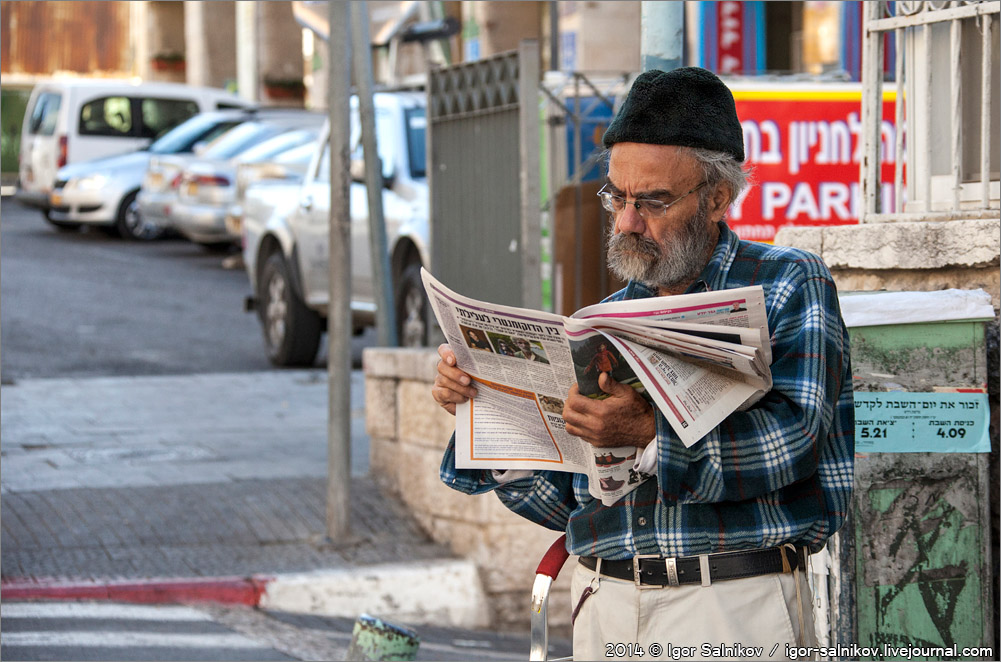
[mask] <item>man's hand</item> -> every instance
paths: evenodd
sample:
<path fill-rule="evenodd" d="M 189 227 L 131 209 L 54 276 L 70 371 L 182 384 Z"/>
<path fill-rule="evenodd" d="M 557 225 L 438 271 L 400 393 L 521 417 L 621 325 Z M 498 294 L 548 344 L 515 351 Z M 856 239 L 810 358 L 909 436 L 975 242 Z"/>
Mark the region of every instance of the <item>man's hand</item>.
<path fill-rule="evenodd" d="M 456 367 L 456 358 L 448 344 L 441 344 L 438 349 L 440 359 L 437 365 L 437 373 L 432 390 L 432 396 L 437 403 L 451 414 L 455 415 L 456 404 L 463 403 L 475 396 L 477 392 L 469 375 Z"/>
<path fill-rule="evenodd" d="M 572 387 L 566 400 L 563 412 L 567 432 L 579 437 L 596 447 L 634 446 L 644 448 L 656 435 L 655 414 L 650 405 L 630 386 L 618 383 L 606 372 L 599 375 L 598 386 L 610 397 L 600 400 L 581 395 L 576 384 Z"/>

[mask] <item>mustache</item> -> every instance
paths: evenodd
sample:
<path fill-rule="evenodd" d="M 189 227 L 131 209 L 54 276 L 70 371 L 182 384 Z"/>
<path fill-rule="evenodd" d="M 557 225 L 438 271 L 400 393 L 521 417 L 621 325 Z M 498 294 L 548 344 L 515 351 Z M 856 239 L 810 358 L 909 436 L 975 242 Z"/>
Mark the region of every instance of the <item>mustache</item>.
<path fill-rule="evenodd" d="M 653 259 L 660 257 L 661 251 L 660 245 L 652 239 L 641 235 L 628 233 L 611 234 L 608 240 L 608 249 L 617 252 L 627 252 L 638 253 Z"/>

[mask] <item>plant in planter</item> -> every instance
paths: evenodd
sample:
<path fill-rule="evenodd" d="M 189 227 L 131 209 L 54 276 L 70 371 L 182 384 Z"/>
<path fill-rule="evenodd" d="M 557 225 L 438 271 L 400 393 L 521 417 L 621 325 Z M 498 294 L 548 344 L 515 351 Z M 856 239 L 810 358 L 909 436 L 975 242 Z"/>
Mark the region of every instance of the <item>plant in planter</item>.
<path fill-rule="evenodd" d="M 301 79 L 293 78 L 277 78 L 265 77 L 263 81 L 264 90 L 268 97 L 275 99 L 303 99 L 305 96 L 305 85 Z"/>
<path fill-rule="evenodd" d="M 151 60 L 152 68 L 156 71 L 166 71 L 183 72 L 185 69 L 185 58 L 184 54 L 176 52 L 167 52 L 154 55 Z"/>

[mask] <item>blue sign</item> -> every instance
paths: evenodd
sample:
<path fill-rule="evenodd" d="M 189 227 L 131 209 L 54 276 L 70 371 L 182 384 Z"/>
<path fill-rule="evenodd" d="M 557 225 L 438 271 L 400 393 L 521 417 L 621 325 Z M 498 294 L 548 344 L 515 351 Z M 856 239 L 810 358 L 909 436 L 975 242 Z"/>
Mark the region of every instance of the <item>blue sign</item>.
<path fill-rule="evenodd" d="M 855 416 L 855 452 L 877 452 L 892 453 L 915 452 L 959 453 L 990 453 L 989 431 L 989 406 L 987 393 L 881 392 L 854 392 Z"/>

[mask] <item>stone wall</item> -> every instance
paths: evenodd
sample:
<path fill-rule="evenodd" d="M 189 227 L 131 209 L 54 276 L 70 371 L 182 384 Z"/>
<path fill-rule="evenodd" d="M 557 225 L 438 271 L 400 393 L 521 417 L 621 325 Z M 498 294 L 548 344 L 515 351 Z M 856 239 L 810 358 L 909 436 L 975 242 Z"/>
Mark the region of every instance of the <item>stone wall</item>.
<path fill-rule="evenodd" d="M 840 291 L 934 291 L 946 289 L 983 289 L 991 295 L 996 316 L 986 327 L 987 377 L 990 418 L 991 457 L 990 461 L 991 531 L 995 641 L 999 639 L 998 616 L 1001 599 L 996 578 L 1001 576 L 1001 531 L 999 527 L 1001 504 L 997 487 L 1001 482 L 999 471 L 999 373 L 998 353 L 999 335 L 998 311 L 1001 299 L 1001 220 L 986 220 L 890 222 L 847 226 L 780 229 L 775 238 L 775 244 L 794 246 L 810 251 L 822 257 L 829 267 Z"/>
<path fill-rule="evenodd" d="M 998 268 L 1001 251 L 1001 220 L 968 220 L 964 221 L 873 223 L 869 224 L 825 227 L 788 227 L 780 229 L 775 238 L 775 244 L 794 246 L 808 250 L 822 257 L 831 270 L 840 291 L 932 291 L 951 288 L 964 289 L 983 289 L 991 294 L 995 310 L 1001 301 L 1001 273 Z"/>
<path fill-rule="evenodd" d="M 492 609 L 492 627 L 504 630 L 527 630 L 530 622 L 530 598 L 537 564 L 559 533 L 529 522 L 508 511 L 493 494 L 469 496 L 446 487 L 438 478 L 441 458 L 454 427 L 454 418 L 441 409 L 429 395 L 438 357 L 434 349 L 396 349 L 376 348 L 365 350 L 363 359 L 366 388 L 366 423 L 370 441 L 370 473 L 380 487 L 400 497 L 422 528 L 437 542 L 448 545 L 455 554 L 476 562 Z M 550 631 L 555 635 L 570 636 L 569 584 L 574 558 L 570 559 L 552 589 L 549 608 Z"/>

